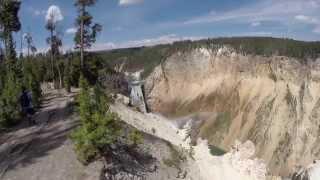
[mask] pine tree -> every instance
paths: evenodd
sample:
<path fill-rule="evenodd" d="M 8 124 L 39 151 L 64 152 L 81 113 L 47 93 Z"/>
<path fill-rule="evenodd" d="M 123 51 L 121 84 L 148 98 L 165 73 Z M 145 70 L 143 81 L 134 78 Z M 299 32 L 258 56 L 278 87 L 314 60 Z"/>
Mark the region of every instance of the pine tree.
<path fill-rule="evenodd" d="M 41 82 L 39 75 L 36 73 L 40 71 L 37 64 L 34 59 L 27 58 L 29 59 L 25 59 L 23 65 L 23 78 L 24 86 L 32 92 L 32 102 L 34 107 L 39 107 L 40 105 L 40 101 L 42 93 L 41 88 L 40 82 Z"/>
<path fill-rule="evenodd" d="M 57 8 L 57 9 L 59 12 L 59 14 L 55 14 L 58 12 L 54 11 L 50 11 L 50 7 L 46 18 L 47 21 L 45 27 L 50 33 L 50 35 L 47 39 L 47 44 L 51 45 L 50 46 L 50 50 L 51 68 L 51 73 L 52 79 L 54 82 L 55 74 L 55 66 L 58 73 L 59 79 L 59 86 L 61 89 L 62 85 L 62 76 L 61 71 L 58 66 L 56 62 L 55 64 L 55 58 L 57 58 L 60 53 L 60 49 L 62 45 L 62 41 L 57 30 L 59 20 L 60 22 L 62 18 L 60 18 L 60 9 L 59 9 L 55 6 L 52 8 Z"/>
<path fill-rule="evenodd" d="M 8 71 L 10 72 L 7 72 L 3 90 L 0 99 L 0 107 L 1 105 L 0 112 L 0 126 L 5 127 L 7 127 L 16 124 L 20 118 L 19 99 L 20 92 L 21 90 L 21 86 L 18 79 L 13 71 Z"/>
<path fill-rule="evenodd" d="M 0 127 L 6 127 L 17 123 L 20 118 L 19 97 L 22 83 L 21 82 L 22 71 L 21 70 L 21 62 L 15 61 L 16 57 L 15 46 L 13 38 L 12 33 L 20 30 L 21 26 L 18 16 L 19 11 L 21 2 L 16 0 L 2 0 L 0 3 L 0 39 L 2 39 L 4 43 L 4 56 L 5 61 L 1 63 L 0 94 Z"/>
<path fill-rule="evenodd" d="M 137 130 L 132 130 L 129 135 L 128 138 L 128 140 L 131 142 L 129 142 L 133 148 L 136 148 L 138 145 L 143 143 L 143 136 L 141 132 Z"/>
<path fill-rule="evenodd" d="M 31 56 L 30 55 L 30 51 L 31 51 L 33 55 L 37 50 L 35 46 L 34 45 L 33 39 L 31 35 L 31 33 L 26 33 L 25 35 L 24 33 L 23 39 L 26 41 L 27 45 L 27 57 Z"/>
<path fill-rule="evenodd" d="M 20 9 L 21 2 L 18 0 L 1 0 L 0 3 L 0 27 L 1 33 L 0 38 L 3 38 L 5 47 L 5 55 L 6 59 L 12 61 L 17 58 L 16 57 L 15 46 L 14 40 L 12 34 L 13 32 L 17 32 L 20 30 L 21 26 L 20 21 L 18 15 L 18 13 Z"/>
<path fill-rule="evenodd" d="M 1 45 L 1 41 L 0 44 L 0 65 L 4 60 L 4 53 L 3 49 Z M 0 33 L 1 35 L 1 31 Z M 1 38 L 0 37 L 0 39 L 1 39 Z"/>
<path fill-rule="evenodd" d="M 81 90 L 78 101 L 79 101 L 79 109 L 81 126 L 73 132 L 71 137 L 75 144 L 75 149 L 79 160 L 85 164 L 89 163 L 100 154 L 104 153 L 108 150 L 110 145 L 116 142 L 121 132 L 121 127 L 120 123 L 119 118 L 116 114 L 109 112 L 108 100 L 107 96 L 103 92 L 100 86 L 95 86 L 92 94 L 91 92 L 88 83 L 81 75 L 80 84 Z"/>
<path fill-rule="evenodd" d="M 89 85 L 87 80 L 82 76 L 80 78 L 79 85 L 81 90 L 79 96 L 79 107 L 80 119 L 83 124 L 85 124 L 88 122 L 90 122 L 91 114 L 92 116 L 92 111 L 91 102 Z"/>
<path fill-rule="evenodd" d="M 0 53 L 5 55 L 5 61 L 0 61 L 0 74 L 1 72 L 0 81 L 0 128 L 5 128 L 9 126 L 14 125 L 21 120 L 21 109 L 19 100 L 21 93 L 21 87 L 25 86 L 32 92 L 33 96 L 33 104 L 37 107 L 40 103 L 41 91 L 40 87 L 40 83 L 37 66 L 35 62 L 25 61 L 21 56 L 21 60 L 16 61 L 17 57 L 16 56 L 15 45 L 12 34 L 20 30 L 21 26 L 18 15 L 20 8 L 21 1 L 17 0 L 0 0 L 0 38 L 4 43 L 4 53 Z M 28 38 L 29 45 L 31 45 L 32 39 Z"/>
<path fill-rule="evenodd" d="M 71 92 L 71 78 L 70 65 L 69 61 L 65 64 L 64 73 L 64 77 L 63 75 L 64 79 L 64 86 L 65 90 L 69 93 Z"/>
<path fill-rule="evenodd" d="M 77 19 L 76 20 L 76 25 L 78 28 L 77 32 L 74 39 L 76 45 L 76 49 L 80 49 L 80 55 L 81 67 L 83 70 L 84 66 L 84 57 L 85 49 L 91 47 L 92 43 L 96 41 L 97 32 L 98 34 L 102 29 L 102 25 L 95 23 L 94 25 L 92 21 L 93 18 L 87 10 L 87 7 L 93 6 L 96 2 L 96 0 L 76 0 L 75 7 L 76 5 L 79 14 Z"/>

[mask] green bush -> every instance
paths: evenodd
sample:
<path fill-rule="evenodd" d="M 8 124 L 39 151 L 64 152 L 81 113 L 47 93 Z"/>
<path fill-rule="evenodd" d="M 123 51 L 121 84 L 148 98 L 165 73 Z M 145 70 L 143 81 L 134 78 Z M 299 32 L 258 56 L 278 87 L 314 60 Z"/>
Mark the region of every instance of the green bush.
<path fill-rule="evenodd" d="M 1 105 L 0 112 L 0 127 L 4 128 L 16 124 L 20 118 L 20 117 L 19 97 L 21 89 L 21 85 L 19 81 L 14 72 L 8 72 L 4 83 L 4 87 L 1 94 L 0 99 L 0 107 Z"/>
<path fill-rule="evenodd" d="M 65 76 L 64 79 L 64 87 L 66 91 L 66 92 L 70 93 L 71 91 L 71 83 L 69 78 L 67 77 L 69 76 Z"/>
<path fill-rule="evenodd" d="M 77 154 L 78 158 L 82 163 L 87 164 L 109 149 L 108 147 L 116 142 L 121 133 L 121 127 L 119 117 L 115 114 L 110 112 L 108 104 L 109 101 L 106 95 L 102 91 L 100 86 L 96 85 L 92 93 L 87 81 L 82 77 L 80 79 L 80 84 L 81 90 L 78 101 L 79 101 L 80 127 L 75 130 L 71 135 L 71 139 L 72 139 L 75 145 L 75 150 Z"/>
<path fill-rule="evenodd" d="M 39 80 L 37 80 L 36 76 L 33 72 L 29 72 L 29 73 L 25 75 L 26 79 L 26 81 L 25 85 L 32 93 L 32 102 L 34 107 L 39 107 L 41 102 L 40 103 L 42 93 Z"/>
<path fill-rule="evenodd" d="M 88 162 L 92 160 L 98 155 L 98 151 L 96 147 L 95 148 L 93 144 L 89 139 L 88 134 L 90 134 L 90 132 L 88 132 L 86 128 L 81 127 L 77 129 L 71 134 L 71 137 L 75 145 L 75 151 L 77 155 L 78 159 L 78 160 L 84 164 L 88 164 Z"/>
<path fill-rule="evenodd" d="M 138 145 L 143 143 L 144 139 L 143 140 L 143 136 L 141 132 L 137 130 L 132 130 L 129 135 L 128 138 L 129 142 L 133 147 L 137 147 Z"/>
<path fill-rule="evenodd" d="M 63 82 L 65 90 L 69 93 L 71 92 L 71 80 L 70 65 L 68 64 L 67 63 L 65 69 L 64 67 L 64 72 L 63 81 L 65 82 Z"/>

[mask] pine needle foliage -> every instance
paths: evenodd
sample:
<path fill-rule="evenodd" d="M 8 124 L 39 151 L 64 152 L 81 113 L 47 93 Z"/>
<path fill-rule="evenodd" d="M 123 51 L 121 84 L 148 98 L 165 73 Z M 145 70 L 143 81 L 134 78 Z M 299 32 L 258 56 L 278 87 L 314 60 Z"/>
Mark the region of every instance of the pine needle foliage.
<path fill-rule="evenodd" d="M 2 128 L 11 126 L 17 123 L 20 118 L 21 118 L 20 114 L 19 101 L 19 95 L 21 90 L 21 86 L 19 80 L 15 74 L 11 71 L 6 74 L 6 76 L 3 89 L 0 98 L 0 107 L 1 105 L 0 112 L 0 127 Z"/>
<path fill-rule="evenodd" d="M 82 77 L 80 79 L 80 85 L 81 91 L 78 100 L 79 102 L 80 126 L 72 133 L 71 138 L 75 145 L 75 150 L 77 154 L 79 161 L 85 164 L 88 164 L 107 151 L 111 145 L 115 143 L 121 134 L 121 127 L 119 117 L 115 114 L 109 111 L 109 105 L 108 105 L 110 101 L 104 93 L 99 85 L 96 85 L 93 89 L 90 89 L 88 81 Z"/>

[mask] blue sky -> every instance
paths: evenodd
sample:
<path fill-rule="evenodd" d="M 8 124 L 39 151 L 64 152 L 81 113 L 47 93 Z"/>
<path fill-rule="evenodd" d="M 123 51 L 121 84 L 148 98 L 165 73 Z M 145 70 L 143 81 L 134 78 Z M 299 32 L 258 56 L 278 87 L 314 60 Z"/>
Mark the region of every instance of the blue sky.
<path fill-rule="evenodd" d="M 98 0 L 97 4 L 88 10 L 93 14 L 95 21 L 103 25 L 103 30 L 99 36 L 96 44 L 92 49 L 105 49 L 149 45 L 169 42 L 186 39 L 195 39 L 211 37 L 240 36 L 262 36 L 285 37 L 309 41 L 320 40 L 320 0 L 212 0 Z M 55 5 L 59 7 L 63 18 L 59 23 L 59 28 L 63 35 L 64 49 L 69 49 L 73 47 L 73 36 L 74 20 L 77 14 L 72 0 L 22 0 L 22 5 L 20 13 L 20 17 L 22 24 L 22 28 L 24 32 L 31 32 L 34 38 L 36 46 L 40 49 L 46 49 L 47 47 L 45 40 L 49 33 L 45 29 L 45 17 L 50 6 Z"/>

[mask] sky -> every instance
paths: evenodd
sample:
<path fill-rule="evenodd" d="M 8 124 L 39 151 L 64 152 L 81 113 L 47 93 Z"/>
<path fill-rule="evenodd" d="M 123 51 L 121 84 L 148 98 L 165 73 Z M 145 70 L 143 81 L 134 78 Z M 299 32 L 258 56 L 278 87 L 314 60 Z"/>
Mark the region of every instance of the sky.
<path fill-rule="evenodd" d="M 89 8 L 89 12 L 93 15 L 94 21 L 102 25 L 103 29 L 99 35 L 95 44 L 91 50 L 98 50 L 151 45 L 189 39 L 194 40 L 205 38 L 240 36 L 266 36 L 292 38 L 297 40 L 314 41 L 320 40 L 320 0 L 205 0 L 98 0 L 95 6 Z M 63 39 L 64 49 L 68 50 L 73 48 L 73 39 L 75 31 L 74 24 L 77 15 L 77 11 L 73 4 L 75 0 L 22 0 L 22 5 L 19 15 L 22 25 L 22 29 L 24 33 L 29 32 L 33 36 L 37 49 L 44 50 L 49 46 L 45 43 L 49 33 L 45 28 L 46 18 L 53 8 L 57 16 L 57 20 L 61 34 Z M 17 33 L 16 38 L 19 39 L 19 35 Z"/>

